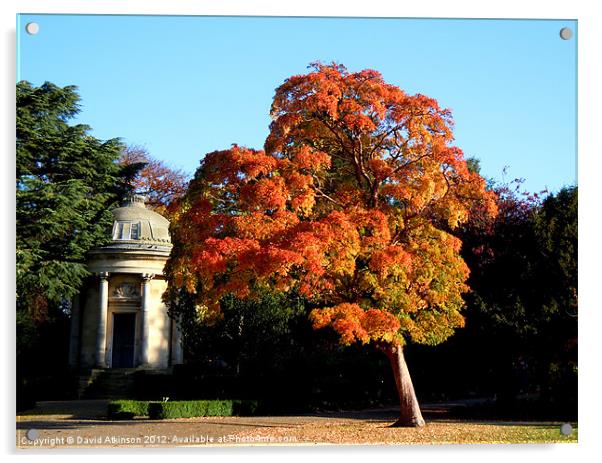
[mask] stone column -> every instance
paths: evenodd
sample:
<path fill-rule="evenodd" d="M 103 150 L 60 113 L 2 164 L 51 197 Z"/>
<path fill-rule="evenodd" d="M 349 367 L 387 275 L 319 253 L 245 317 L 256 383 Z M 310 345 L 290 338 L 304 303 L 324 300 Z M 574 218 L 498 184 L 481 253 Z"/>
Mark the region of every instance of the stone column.
<path fill-rule="evenodd" d="M 172 363 L 173 365 L 182 364 L 183 362 L 182 334 L 181 329 L 179 317 L 172 320 L 173 326 L 172 351 L 172 356 L 173 354 Z"/>
<path fill-rule="evenodd" d="M 99 293 L 99 312 L 97 337 L 96 354 L 96 365 L 101 368 L 105 368 L 107 366 L 106 357 L 106 345 L 107 323 L 109 288 L 109 272 L 100 272 L 98 275 L 100 280 Z"/>
<path fill-rule="evenodd" d="M 78 367 L 79 361 L 80 330 L 80 295 L 78 294 L 72 299 L 71 312 L 70 341 L 69 348 L 69 365 L 74 368 Z"/>
<path fill-rule="evenodd" d="M 141 365 L 148 365 L 149 361 L 149 316 L 151 301 L 151 292 L 150 283 L 155 274 L 145 273 L 141 275 L 142 277 L 142 286 L 141 297 L 142 301 L 141 320 L 141 352 L 140 361 Z"/>

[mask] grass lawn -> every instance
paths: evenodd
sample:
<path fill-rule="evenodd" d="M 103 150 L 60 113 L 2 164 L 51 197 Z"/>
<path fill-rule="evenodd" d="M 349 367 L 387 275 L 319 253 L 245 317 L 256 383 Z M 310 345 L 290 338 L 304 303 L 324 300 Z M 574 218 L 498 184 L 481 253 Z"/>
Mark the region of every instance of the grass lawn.
<path fill-rule="evenodd" d="M 390 428 L 391 420 L 357 419 L 310 416 L 216 417 L 205 417 L 159 420 L 137 419 L 126 421 L 110 421 L 105 418 L 89 419 L 80 419 L 65 415 L 53 415 L 31 414 L 17 417 L 17 447 L 24 449 L 56 447 L 166 447 L 200 445 L 273 445 L 358 444 L 362 445 L 423 444 L 497 444 L 576 443 L 578 434 L 575 422 L 571 434 L 567 436 L 560 433 L 560 423 L 543 423 L 431 420 L 422 428 Z M 26 432 L 35 428 L 40 439 L 45 440 L 35 444 L 26 440 Z M 199 442 L 193 439 L 203 436 L 212 440 Z M 112 438 L 128 439 L 120 441 Z"/>
<path fill-rule="evenodd" d="M 107 401 L 94 401 L 41 402 L 36 408 L 19 414 L 17 418 L 17 447 L 22 448 L 32 448 L 33 444 L 25 440 L 27 430 L 36 429 L 40 438 L 48 440 L 41 443 L 42 447 L 63 447 L 70 437 L 72 444 L 66 446 L 87 447 L 169 447 L 185 445 L 206 445 L 206 441 L 196 442 L 190 438 L 195 436 L 212 437 L 211 445 L 248 445 L 377 444 L 469 444 L 576 443 L 578 436 L 577 424 L 572 422 L 573 432 L 567 436 L 560 433 L 560 422 L 543 422 L 495 421 L 458 419 L 435 413 L 434 409 L 426 416 L 427 424 L 422 428 L 392 428 L 388 426 L 396 420 L 397 409 L 326 413 L 311 415 L 283 416 L 246 416 L 202 417 L 159 420 L 137 419 L 121 421 L 111 421 L 106 418 Z M 107 437 L 129 438 L 129 443 L 105 441 Z M 55 445 L 47 444 L 50 439 L 63 443 Z M 148 438 L 144 436 L 164 436 L 160 440 Z"/>
<path fill-rule="evenodd" d="M 285 427 L 255 430 L 239 434 L 239 436 L 272 436 L 278 439 L 293 435 L 298 443 L 363 444 L 494 444 L 511 443 L 515 444 L 530 443 L 576 443 L 578 434 L 574 423 L 572 434 L 566 436 L 560 433 L 560 423 L 523 423 L 501 422 L 450 422 L 432 421 L 422 428 L 390 428 L 386 422 L 348 422 L 316 423 L 306 424 L 293 430 Z"/>

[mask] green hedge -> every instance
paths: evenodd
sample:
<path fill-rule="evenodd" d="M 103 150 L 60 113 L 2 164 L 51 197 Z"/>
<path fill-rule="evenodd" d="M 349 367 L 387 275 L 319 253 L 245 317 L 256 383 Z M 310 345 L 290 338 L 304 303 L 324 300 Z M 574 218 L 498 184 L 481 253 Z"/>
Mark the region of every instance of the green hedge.
<path fill-rule="evenodd" d="M 193 417 L 212 416 L 254 415 L 257 411 L 258 407 L 258 402 L 249 400 L 196 400 L 193 401 L 152 402 L 149 406 L 149 418 L 154 419 L 185 418 Z"/>
<path fill-rule="evenodd" d="M 180 401 L 156 402 L 129 400 L 117 400 L 109 402 L 108 409 L 108 415 L 109 419 L 131 419 L 135 416 L 147 416 L 153 419 L 183 418 L 209 416 L 248 416 L 256 413 L 259 405 L 257 401 L 247 400 L 202 400 Z"/>
<path fill-rule="evenodd" d="M 154 402 L 149 407 L 149 417 L 152 419 L 159 419 L 182 418 L 209 416 L 232 416 L 232 401 L 221 401 L 199 400 L 197 401 L 184 401 L 162 402 Z"/>
<path fill-rule="evenodd" d="M 149 401 L 125 400 L 115 400 L 108 403 L 108 418 L 114 420 L 127 419 L 131 419 L 135 416 L 148 416 Z"/>

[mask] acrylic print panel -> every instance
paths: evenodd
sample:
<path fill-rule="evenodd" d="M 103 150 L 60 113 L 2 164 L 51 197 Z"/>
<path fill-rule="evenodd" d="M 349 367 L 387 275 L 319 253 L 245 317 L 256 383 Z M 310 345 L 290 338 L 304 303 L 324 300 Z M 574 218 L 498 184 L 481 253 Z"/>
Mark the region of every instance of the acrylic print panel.
<path fill-rule="evenodd" d="M 145 447 L 339 444 L 524 443 L 577 442 L 576 168 L 576 93 L 577 21 L 563 20 L 27 15 L 17 20 L 17 137 L 18 447 Z M 65 416 L 129 421 L 128 426 L 90 427 Z"/>

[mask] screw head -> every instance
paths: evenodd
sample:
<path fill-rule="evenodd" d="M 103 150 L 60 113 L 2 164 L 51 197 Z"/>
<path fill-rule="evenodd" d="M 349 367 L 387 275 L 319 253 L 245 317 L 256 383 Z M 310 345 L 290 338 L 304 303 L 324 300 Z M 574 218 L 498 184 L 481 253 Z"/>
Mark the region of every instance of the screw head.
<path fill-rule="evenodd" d="M 32 441 L 36 440 L 39 436 L 39 431 L 35 429 L 31 428 L 33 429 L 29 429 L 26 433 L 26 436 L 28 440 Z"/>
<path fill-rule="evenodd" d="M 573 33 L 571 29 L 567 27 L 565 27 L 561 29 L 559 34 L 562 40 L 568 40 L 572 38 Z"/>
<path fill-rule="evenodd" d="M 38 23 L 34 22 L 29 22 L 31 23 L 27 23 L 25 27 L 26 32 L 30 35 L 36 35 L 39 31 L 40 28 Z"/>
<path fill-rule="evenodd" d="M 568 423 L 565 423 L 560 426 L 560 430 L 561 434 L 568 436 L 569 435 L 573 432 L 573 430 L 572 426 Z"/>

